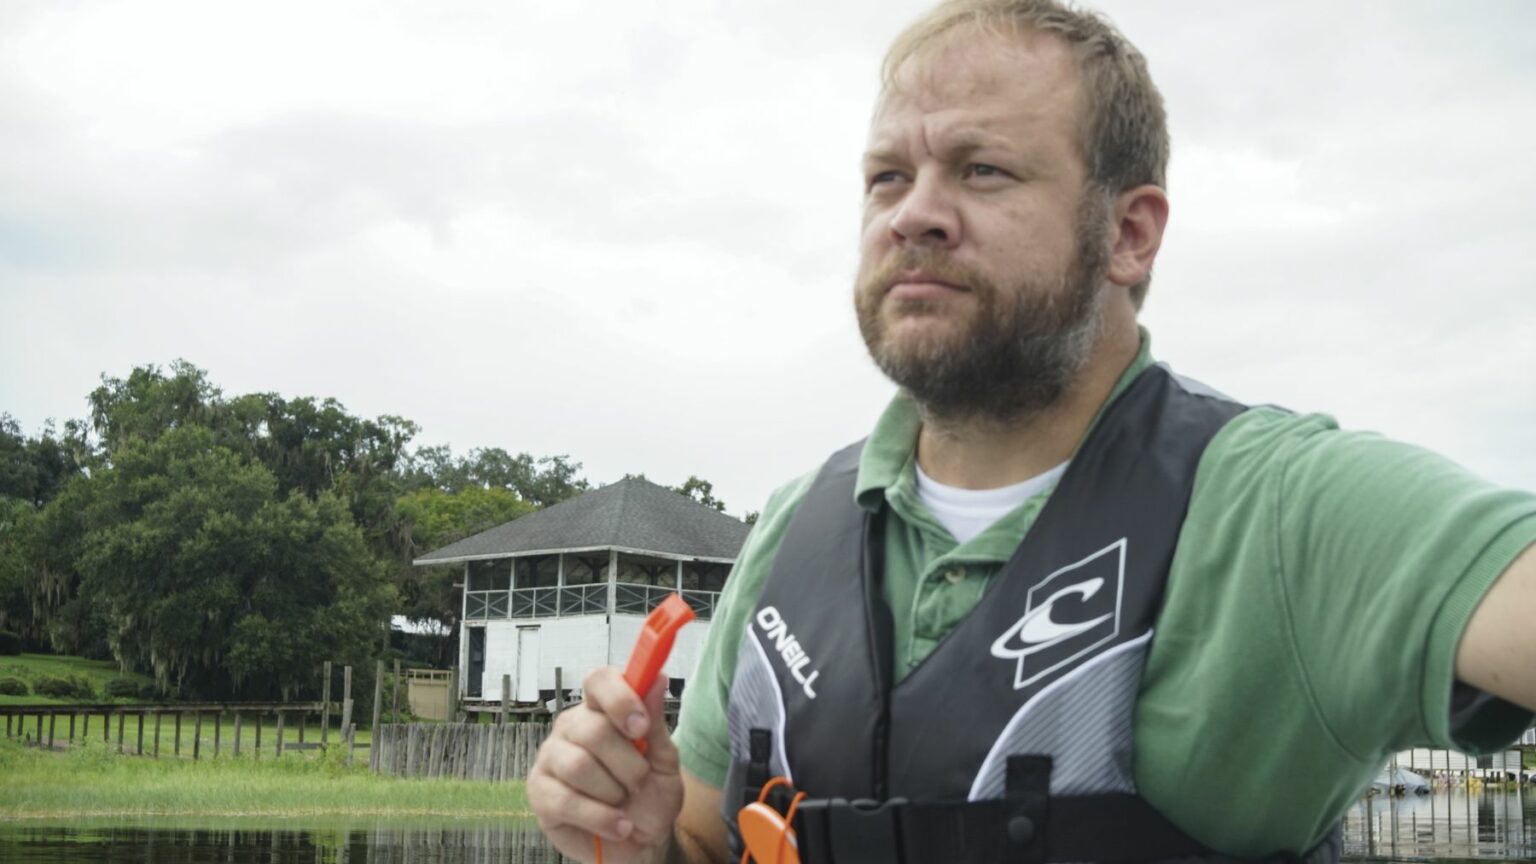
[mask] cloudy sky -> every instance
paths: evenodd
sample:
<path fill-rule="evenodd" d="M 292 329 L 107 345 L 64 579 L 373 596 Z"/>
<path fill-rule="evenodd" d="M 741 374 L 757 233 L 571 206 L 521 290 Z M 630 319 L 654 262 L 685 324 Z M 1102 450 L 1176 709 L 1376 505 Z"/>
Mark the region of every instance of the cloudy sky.
<path fill-rule="evenodd" d="M 920 0 L 407 2 L 6 0 L 0 7 L 0 408 L 35 433 L 47 418 L 80 417 L 99 376 L 183 357 L 204 368 L 225 391 L 338 397 L 354 414 L 402 414 L 423 426 L 420 442 L 572 455 L 595 482 L 638 471 L 664 483 L 705 476 L 734 513 L 760 508 L 772 488 L 864 432 L 893 390 L 865 358 L 848 302 L 859 207 L 858 159 L 884 44 L 927 3 Z M 1521 0 L 1234 3 L 1223 0 L 1106 0 L 1101 5 L 1147 54 L 1171 111 L 1173 220 L 1144 317 L 1160 359 L 1243 399 L 1335 413 L 1343 423 L 1429 446 L 1504 484 L 1536 489 L 1536 53 L 1536 4 Z"/>

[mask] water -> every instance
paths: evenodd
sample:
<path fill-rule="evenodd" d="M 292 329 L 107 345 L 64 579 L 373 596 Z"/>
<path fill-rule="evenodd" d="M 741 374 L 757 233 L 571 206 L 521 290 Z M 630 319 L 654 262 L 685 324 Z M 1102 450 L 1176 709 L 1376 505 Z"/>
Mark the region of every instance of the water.
<path fill-rule="evenodd" d="M 1345 854 L 1349 857 L 1397 861 L 1434 859 L 1443 860 L 1490 859 L 1536 860 L 1536 789 L 1526 788 L 1523 792 L 1490 790 L 1470 793 L 1463 789 L 1437 790 L 1433 794 L 1392 799 L 1379 796 L 1358 802 L 1346 815 Z"/>
<path fill-rule="evenodd" d="M 549 846 L 530 820 L 493 823 L 396 820 L 368 822 L 227 821 L 216 827 L 199 827 L 184 820 L 148 819 L 130 823 L 74 824 L 24 822 L 0 823 L 0 862 L 15 864 L 170 862 L 185 864 L 363 864 L 551 864 L 568 861 Z"/>
<path fill-rule="evenodd" d="M 223 820 L 213 824 L 193 820 L 151 819 L 128 822 L 0 822 L 0 861 L 15 864 L 173 862 L 180 864 L 365 864 L 553 864 L 566 861 L 549 847 L 531 821 L 482 822 L 434 820 L 315 821 Z M 1357 803 L 1346 817 L 1345 852 L 1347 858 L 1381 861 L 1536 859 L 1536 793 L 1442 790 L 1430 795 L 1396 799 L 1374 798 Z"/>

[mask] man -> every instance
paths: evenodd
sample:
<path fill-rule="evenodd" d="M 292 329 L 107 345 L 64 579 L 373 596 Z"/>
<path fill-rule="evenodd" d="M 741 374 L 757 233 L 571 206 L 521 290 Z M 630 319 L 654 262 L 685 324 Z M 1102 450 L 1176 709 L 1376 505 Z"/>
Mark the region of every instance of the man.
<path fill-rule="evenodd" d="M 1107 23 L 1049 0 L 954 0 L 915 24 L 890 49 L 865 161 L 865 211 L 855 309 L 871 356 L 902 389 L 869 438 L 774 495 L 741 553 L 685 700 L 676 746 L 659 720 L 660 687 L 637 697 L 611 669 L 587 677 L 585 703 L 560 717 L 528 780 L 529 797 L 547 835 L 567 855 L 590 861 L 599 835 L 606 861 L 722 861 L 739 854 L 734 814 L 774 774 L 802 790 L 799 847 L 809 861 L 1125 860 L 1201 856 L 1337 858 L 1337 820 L 1395 750 L 1419 743 L 1481 752 L 1505 745 L 1532 721 L 1536 679 L 1536 496 L 1493 488 L 1426 452 L 1337 429 L 1329 418 L 1239 405 L 1151 363 L 1149 337 L 1136 323 L 1169 212 L 1163 188 L 1168 149 L 1162 105 L 1141 58 Z"/>

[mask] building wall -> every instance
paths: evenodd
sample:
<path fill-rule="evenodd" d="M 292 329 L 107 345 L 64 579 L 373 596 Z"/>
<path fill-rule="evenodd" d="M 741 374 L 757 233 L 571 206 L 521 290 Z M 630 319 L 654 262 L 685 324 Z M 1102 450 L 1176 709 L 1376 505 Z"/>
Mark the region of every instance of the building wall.
<path fill-rule="evenodd" d="M 611 624 L 602 614 L 576 617 L 486 621 L 486 664 L 481 686 L 482 699 L 492 701 L 500 700 L 502 675 L 512 675 L 514 699 L 518 688 L 518 629 L 537 625 L 539 633 L 538 689 L 551 690 L 555 687 L 555 669 L 562 668 L 562 686 L 568 689 L 578 687 L 589 672 L 604 665 L 625 667 L 644 623 L 643 616 L 615 615 Z M 693 621 L 686 625 L 679 633 L 663 673 L 672 678 L 686 678 L 692 675 L 708 629 L 708 622 Z M 468 628 L 461 628 L 460 651 L 460 669 L 468 670 Z M 468 691 L 468 681 L 461 685 Z"/>
<path fill-rule="evenodd" d="M 686 679 L 692 676 L 709 627 L 709 621 L 694 620 L 685 625 L 677 636 L 672 652 L 662 672 L 669 677 Z M 612 638 L 606 663 L 621 668 L 627 664 L 645 620 L 643 616 L 614 615 L 612 627 Z"/>
<path fill-rule="evenodd" d="M 1420 773 L 1449 770 L 1455 772 L 1467 770 L 1477 771 L 1479 757 L 1466 755 L 1458 752 L 1439 749 L 1414 748 L 1397 754 L 1397 767 L 1411 769 Z M 1521 771 L 1521 754 L 1519 750 L 1505 750 L 1484 758 L 1490 761 L 1489 770 Z"/>

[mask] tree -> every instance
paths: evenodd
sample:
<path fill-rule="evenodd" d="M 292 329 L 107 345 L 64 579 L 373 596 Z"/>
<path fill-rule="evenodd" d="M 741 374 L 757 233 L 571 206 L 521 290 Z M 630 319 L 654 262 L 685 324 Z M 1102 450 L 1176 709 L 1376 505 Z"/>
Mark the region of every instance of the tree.
<path fill-rule="evenodd" d="M 410 562 L 420 555 L 458 540 L 532 512 L 537 508 L 508 489 L 469 487 L 454 494 L 435 488 L 417 490 L 399 499 L 396 512 L 406 538 L 403 560 L 398 568 L 395 582 L 401 599 L 397 612 L 415 620 L 437 619 L 452 628 L 458 623 L 459 599 L 453 582 L 462 575 L 457 567 L 415 567 Z"/>
<path fill-rule="evenodd" d="M 723 512 L 726 506 L 723 501 L 716 499 L 712 494 L 713 487 L 711 482 L 691 474 L 688 479 L 679 487 L 671 487 L 677 492 L 717 511 Z"/>
<path fill-rule="evenodd" d="M 169 431 L 152 441 L 137 438 L 119 448 L 113 465 L 92 475 L 79 563 L 80 593 L 100 605 L 112 654 L 125 669 L 150 670 L 160 682 L 207 693 L 286 694 L 312 677 L 313 668 L 323 659 L 364 659 L 379 640 L 395 594 L 344 504 L 327 492 L 312 500 L 297 490 L 279 498 L 277 479 L 261 464 L 241 461 L 234 452 L 216 445 L 211 431 L 194 425 Z"/>

